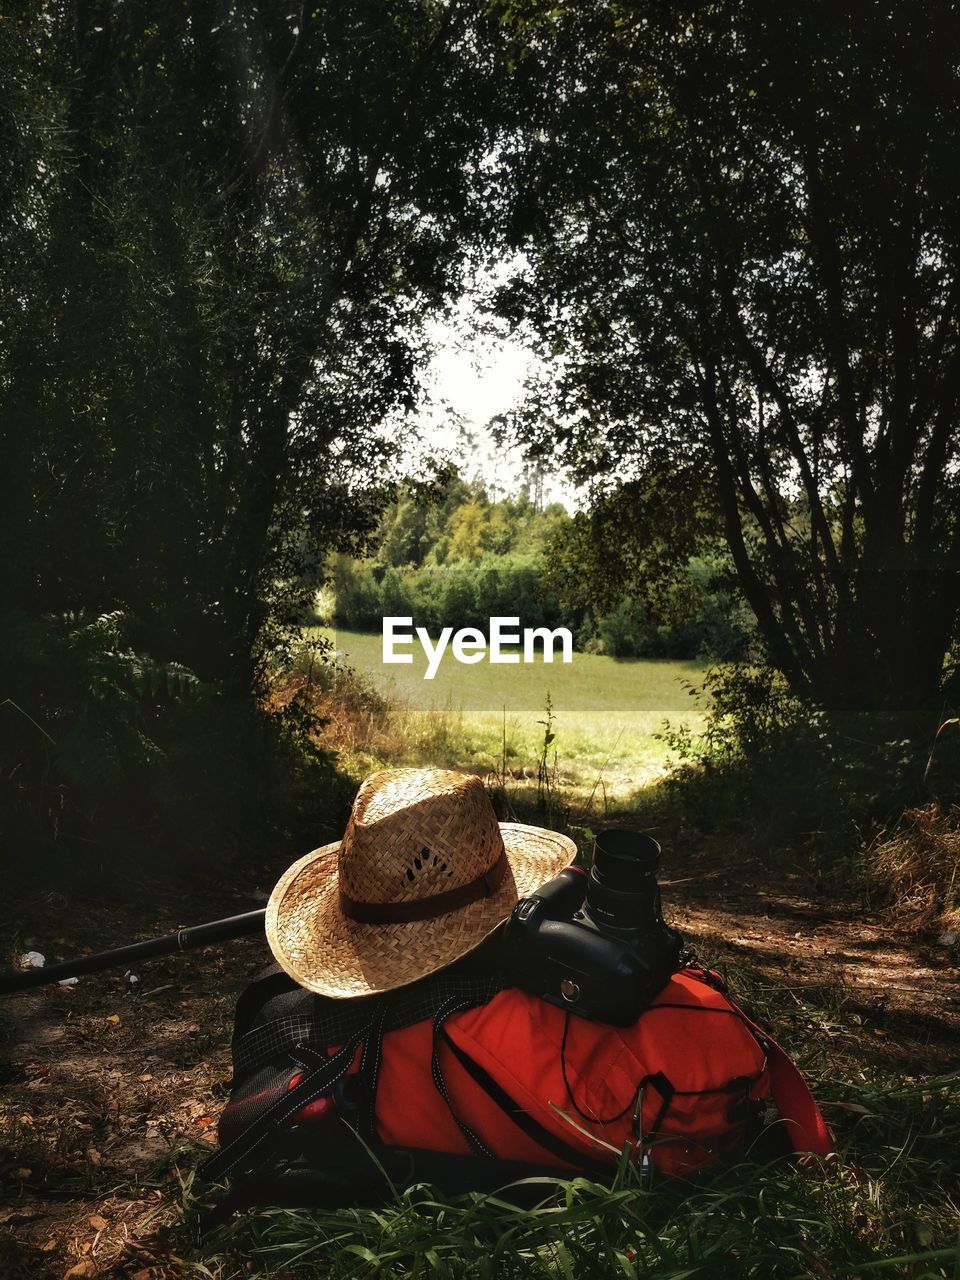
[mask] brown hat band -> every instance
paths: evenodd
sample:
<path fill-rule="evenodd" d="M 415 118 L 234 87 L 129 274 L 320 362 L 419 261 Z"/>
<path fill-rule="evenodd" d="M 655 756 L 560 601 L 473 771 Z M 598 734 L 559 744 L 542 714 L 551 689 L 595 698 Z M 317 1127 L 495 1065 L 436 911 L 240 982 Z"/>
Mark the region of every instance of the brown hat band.
<path fill-rule="evenodd" d="M 383 924 L 404 923 L 432 918 L 468 905 L 482 898 L 491 896 L 500 886 L 508 872 L 510 866 L 505 850 L 502 849 L 499 858 L 487 871 L 466 884 L 422 899 L 402 902 L 366 902 L 353 899 L 340 888 L 340 905 L 344 915 L 360 923 Z"/>

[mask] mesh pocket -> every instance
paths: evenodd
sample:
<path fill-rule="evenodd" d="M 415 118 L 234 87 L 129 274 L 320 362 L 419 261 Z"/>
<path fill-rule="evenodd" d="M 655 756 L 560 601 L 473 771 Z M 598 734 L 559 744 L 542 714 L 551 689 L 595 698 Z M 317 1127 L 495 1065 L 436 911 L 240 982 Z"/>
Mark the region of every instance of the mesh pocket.
<path fill-rule="evenodd" d="M 232 1092 L 230 1099 L 221 1115 L 218 1127 L 219 1144 L 224 1147 L 245 1131 L 276 1101 L 288 1091 L 292 1079 L 302 1071 L 299 1067 L 288 1066 L 283 1068 L 272 1065 L 267 1065 L 254 1073 Z"/>

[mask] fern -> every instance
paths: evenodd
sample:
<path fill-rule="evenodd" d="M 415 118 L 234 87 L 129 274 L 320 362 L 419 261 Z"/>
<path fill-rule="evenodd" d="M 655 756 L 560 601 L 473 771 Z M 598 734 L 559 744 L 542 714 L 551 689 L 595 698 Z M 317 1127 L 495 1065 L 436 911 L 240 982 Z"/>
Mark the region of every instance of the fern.
<path fill-rule="evenodd" d="M 52 794 L 62 785 L 77 789 L 91 800 L 118 785 L 133 768 L 154 765 L 166 755 L 155 734 L 163 727 L 159 708 L 186 700 L 202 688 L 202 683 L 188 667 L 137 652 L 129 641 L 134 621 L 120 609 L 99 615 L 76 612 L 39 620 L 16 609 L 0 613 L 0 702 L 21 713 L 4 718 L 0 760 L 8 777 L 17 776 L 25 783 L 32 776 L 39 792 Z"/>

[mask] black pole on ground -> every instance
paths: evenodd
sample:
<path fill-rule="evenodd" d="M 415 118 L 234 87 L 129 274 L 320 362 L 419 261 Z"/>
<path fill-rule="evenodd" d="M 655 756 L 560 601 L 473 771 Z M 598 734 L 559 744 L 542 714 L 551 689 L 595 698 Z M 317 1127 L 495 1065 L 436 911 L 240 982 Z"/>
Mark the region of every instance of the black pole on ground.
<path fill-rule="evenodd" d="M 168 935 L 47 966 L 0 974 L 0 995 L 11 994 L 32 988 L 162 955 L 172 954 L 263 931 L 265 911 L 261 909 L 183 929 Z"/>

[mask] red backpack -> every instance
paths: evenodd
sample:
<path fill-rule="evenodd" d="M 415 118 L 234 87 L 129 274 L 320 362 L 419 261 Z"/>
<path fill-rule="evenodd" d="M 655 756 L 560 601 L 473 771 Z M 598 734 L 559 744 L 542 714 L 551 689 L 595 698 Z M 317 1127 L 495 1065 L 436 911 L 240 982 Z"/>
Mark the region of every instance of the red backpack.
<path fill-rule="evenodd" d="M 760 1134 L 779 1136 L 782 1149 L 824 1155 L 831 1149 L 831 1136 L 805 1083 L 785 1052 L 728 998 L 718 975 L 698 967 L 681 967 L 633 1025 L 618 1027 L 578 1018 L 483 971 L 482 948 L 445 971 L 383 996 L 340 1002 L 312 995 L 276 969 L 246 991 L 238 1004 L 233 1049 L 235 1080 L 219 1125 L 220 1151 L 203 1170 L 209 1180 L 229 1176 L 249 1189 L 237 1203 L 362 1202 L 393 1186 L 428 1180 L 452 1191 L 498 1186 L 527 1172 L 610 1174 L 626 1146 L 650 1173 L 687 1176 L 747 1151 Z M 344 1121 L 362 1142 L 345 1141 Z"/>

